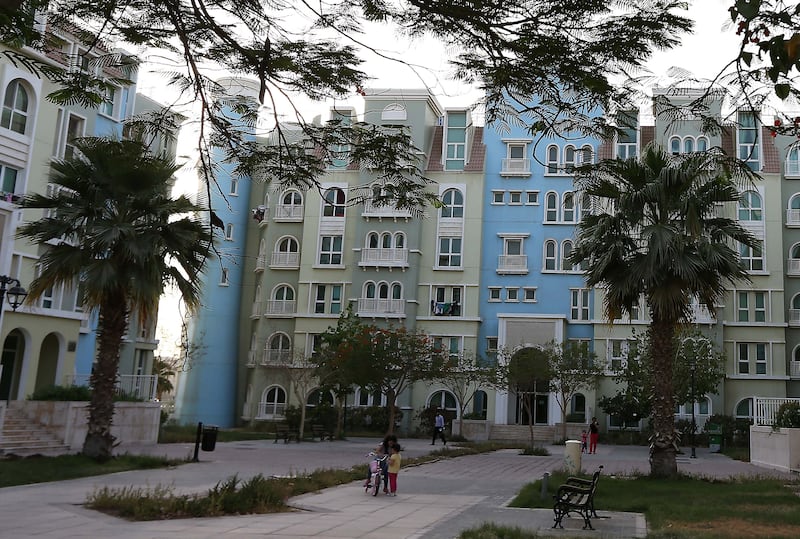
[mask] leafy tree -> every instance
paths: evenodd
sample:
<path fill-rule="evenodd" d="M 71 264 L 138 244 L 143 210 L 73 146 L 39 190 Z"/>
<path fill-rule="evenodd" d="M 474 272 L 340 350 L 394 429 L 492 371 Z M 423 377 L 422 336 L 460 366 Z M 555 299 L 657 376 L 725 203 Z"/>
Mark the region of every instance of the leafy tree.
<path fill-rule="evenodd" d="M 593 389 L 596 385 L 599 377 L 603 374 L 603 369 L 597 365 L 595 356 L 588 348 L 588 344 L 569 341 L 564 344 L 552 342 L 544 348 L 549 364 L 549 370 L 552 374 L 549 384 L 550 390 L 554 393 L 561 412 L 562 432 L 562 439 L 566 439 L 567 435 L 566 431 L 567 427 L 566 422 L 567 414 L 572 398 L 581 391 Z"/>
<path fill-rule="evenodd" d="M 459 407 L 459 417 L 460 431 L 463 436 L 463 418 L 469 405 L 473 402 L 476 392 L 482 387 L 492 386 L 496 377 L 496 372 L 494 368 L 482 364 L 476 355 L 465 353 L 460 359 L 458 365 L 451 369 L 444 370 L 436 380 L 455 396 Z"/>
<path fill-rule="evenodd" d="M 293 360 L 291 364 L 286 370 L 288 376 L 291 383 L 292 392 L 300 403 L 299 437 L 303 440 L 307 409 L 306 405 L 308 397 L 317 384 L 317 374 L 315 371 L 315 363 L 303 354 L 299 354 Z"/>
<path fill-rule="evenodd" d="M 536 393 L 549 391 L 549 386 L 553 376 L 547 351 L 542 347 L 527 347 L 513 352 L 507 349 L 499 351 L 499 355 L 504 359 L 498 367 L 498 380 L 508 388 L 512 389 L 521 398 L 524 410 L 527 416 L 530 436 L 530 447 L 534 448 L 534 398 Z"/>
<path fill-rule="evenodd" d="M 169 393 L 174 390 L 174 386 L 172 380 L 176 373 L 176 366 L 175 361 L 170 361 L 159 356 L 154 358 L 153 365 L 153 372 L 157 377 L 156 384 L 156 396 L 160 402 L 164 393 Z"/>
<path fill-rule="evenodd" d="M 57 188 L 52 195 L 29 194 L 22 202 L 22 208 L 46 210 L 41 219 L 23 224 L 18 230 L 19 235 L 41 245 L 49 245 L 40 258 L 41 274 L 31 283 L 28 301 L 32 302 L 51 287 L 81 282 L 79 302 L 88 310 L 99 309 L 97 357 L 90 380 L 92 395 L 89 407 L 88 431 L 83 447 L 83 454 L 99 460 L 110 458 L 114 439 L 110 430 L 115 405 L 113 400 L 122 340 L 127 328 L 129 315 L 136 315 L 143 321 L 155 314 L 165 283 L 173 282 L 178 288 L 189 308 L 198 306 L 200 277 L 211 246 L 210 231 L 190 214 L 200 209 L 184 197 L 173 199 L 168 195 L 172 177 L 177 168 L 172 161 L 148 154 L 141 142 L 89 139 L 75 140 L 77 151 L 73 158 L 52 162 L 50 180 Z"/>
<path fill-rule="evenodd" d="M 740 197 L 737 182 L 752 181 L 754 174 L 750 169 L 716 151 L 674 156 L 652 145 L 644 150 L 640 159 L 610 160 L 578 170 L 578 186 L 594 199 L 597 212 L 586 217 L 578 226 L 576 246 L 569 258 L 572 264 L 586 263 L 586 285 L 604 288 L 604 309 L 609 320 L 618 318 L 620 313 L 631 313 L 643 295 L 650 313 L 649 337 L 654 381 L 653 414 L 654 433 L 651 442 L 651 476 L 675 476 L 677 444 L 673 423 L 674 405 L 673 364 L 676 350 L 675 339 L 680 324 L 688 318 L 692 298 L 698 298 L 701 303 L 713 306 L 723 293 L 726 284 L 749 279 L 735 248 L 738 243 L 758 249 L 758 241 L 735 220 L 716 216 L 717 204 L 737 203 Z"/>

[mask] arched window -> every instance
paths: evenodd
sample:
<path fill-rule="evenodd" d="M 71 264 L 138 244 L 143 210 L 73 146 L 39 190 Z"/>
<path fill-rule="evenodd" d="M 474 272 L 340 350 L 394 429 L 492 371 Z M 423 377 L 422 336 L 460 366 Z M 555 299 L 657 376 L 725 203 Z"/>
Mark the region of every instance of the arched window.
<path fill-rule="evenodd" d="M 389 297 L 389 285 L 386 283 L 380 283 L 378 286 L 378 295 L 379 299 L 388 299 Z"/>
<path fill-rule="evenodd" d="M 679 137 L 672 137 L 670 140 L 670 152 L 674 155 L 676 155 L 680 153 L 681 145 L 681 141 Z"/>
<path fill-rule="evenodd" d="M 398 103 L 393 103 L 386 106 L 383 110 L 381 114 L 381 120 L 402 121 L 407 120 L 407 114 L 406 110 L 404 106 Z"/>
<path fill-rule="evenodd" d="M 738 418 L 753 419 L 753 402 L 752 398 L 745 398 L 738 402 L 735 408 L 735 417 Z"/>
<path fill-rule="evenodd" d="M 568 193 L 564 193 L 562 203 L 562 221 L 567 222 L 575 222 L 575 201 L 573 193 L 566 192 Z"/>
<path fill-rule="evenodd" d="M 294 291 L 292 287 L 288 285 L 278 285 L 274 290 L 273 299 L 277 301 L 294 301 L 295 297 Z"/>
<path fill-rule="evenodd" d="M 557 194 L 553 192 L 546 193 L 545 202 L 545 222 L 558 222 L 558 198 Z"/>
<path fill-rule="evenodd" d="M 234 228 L 234 224 L 232 223 L 227 223 L 225 229 L 225 240 L 231 241 L 235 238 L 233 236 Z"/>
<path fill-rule="evenodd" d="M 593 163 L 594 159 L 594 153 L 593 149 L 591 145 L 584 145 L 581 149 L 579 156 L 579 164 L 589 164 Z"/>
<path fill-rule="evenodd" d="M 792 360 L 796 362 L 800 362 L 800 345 L 799 345 L 794 348 L 794 350 L 792 356 Z"/>
<path fill-rule="evenodd" d="M 439 410 L 445 410 L 451 412 L 450 417 L 457 417 L 458 412 L 457 405 L 457 401 L 455 397 L 451 392 L 445 390 L 441 390 L 433 393 L 428 400 L 428 408 L 436 408 Z"/>
<path fill-rule="evenodd" d="M 704 152 L 708 150 L 708 139 L 705 137 L 700 136 L 702 137 L 698 137 L 697 142 L 697 151 L 700 152 Z"/>
<path fill-rule="evenodd" d="M 405 237 L 403 233 L 397 233 L 394 238 L 395 244 L 395 248 L 400 249 L 404 249 L 405 247 Z"/>
<path fill-rule="evenodd" d="M 552 145 L 547 148 L 546 170 L 548 174 L 557 174 L 559 165 L 559 149 L 557 145 Z"/>
<path fill-rule="evenodd" d="M 742 221 L 761 221 L 763 217 L 762 212 L 762 203 L 760 195 L 753 191 L 745 191 L 741 196 L 738 203 L 738 219 Z"/>
<path fill-rule="evenodd" d="M 574 146 L 566 145 L 564 152 L 564 166 L 566 173 L 571 173 L 574 171 L 576 158 L 576 152 Z"/>
<path fill-rule="evenodd" d="M 319 389 L 314 389 L 309 395 L 307 399 L 306 405 L 309 409 L 320 405 L 324 405 L 333 406 L 334 402 L 333 394 L 329 391 L 322 391 Z"/>
<path fill-rule="evenodd" d="M 0 116 L 0 126 L 23 135 L 25 134 L 28 116 L 29 99 L 27 91 L 19 80 L 14 80 L 7 86 L 4 98 L 2 112 Z"/>
<path fill-rule="evenodd" d="M 259 257 L 263 257 L 266 253 L 266 241 L 262 238 L 259 243 L 259 247 L 258 254 Z"/>
<path fill-rule="evenodd" d="M 686 137 L 684 140 L 684 153 L 693 153 L 694 151 L 694 139 L 690 137 Z"/>
<path fill-rule="evenodd" d="M 286 392 L 279 386 L 272 386 L 265 389 L 263 393 L 259 408 L 259 416 L 268 418 L 278 416 L 283 416 L 285 411 L 286 403 Z"/>
<path fill-rule="evenodd" d="M 379 237 L 377 233 L 373 232 L 372 232 L 368 234 L 367 239 L 367 247 L 373 249 L 377 249 L 379 245 Z"/>
<path fill-rule="evenodd" d="M 790 254 L 789 258 L 792 260 L 800 260 L 800 243 L 793 245 L 790 250 Z"/>
<path fill-rule="evenodd" d="M 592 203 L 590 195 L 584 192 L 580 199 L 580 207 L 579 209 L 580 217 L 581 222 L 592 214 Z"/>
<path fill-rule="evenodd" d="M 800 193 L 795 193 L 790 199 L 789 204 L 789 208 L 793 210 L 800 210 Z"/>
<path fill-rule="evenodd" d="M 392 234 L 388 233 L 383 233 L 381 237 L 382 243 L 382 248 L 387 249 L 391 248 L 392 246 Z"/>
<path fill-rule="evenodd" d="M 379 391 L 375 391 L 371 393 L 366 389 L 360 386 L 356 391 L 355 400 L 356 406 L 364 407 L 371 406 L 384 406 L 386 402 L 386 397 Z"/>
<path fill-rule="evenodd" d="M 444 218 L 464 218 L 464 207 L 463 194 L 457 189 L 447 189 L 442 196 L 442 201 L 444 205 L 441 210 L 441 216 Z"/>
<path fill-rule="evenodd" d="M 392 300 L 393 299 L 402 299 L 402 285 L 398 283 L 393 283 L 391 287 Z"/>
<path fill-rule="evenodd" d="M 345 211 L 345 194 L 343 190 L 339 188 L 334 188 L 326 190 L 324 197 L 324 202 L 323 215 L 327 217 L 344 217 Z"/>
<path fill-rule="evenodd" d="M 287 334 L 281 333 L 275 333 L 270 339 L 268 343 L 268 350 L 273 351 L 288 352 L 291 347 L 291 343 L 289 338 Z"/>
<path fill-rule="evenodd" d="M 556 271 L 556 259 L 557 245 L 555 240 L 549 240 L 544 243 L 544 270 L 551 271 Z"/>
<path fill-rule="evenodd" d="M 300 206 L 303 204 L 302 197 L 301 193 L 294 190 L 289 191 L 285 192 L 282 198 L 282 204 L 289 206 Z"/>
<path fill-rule="evenodd" d="M 572 265 L 568 260 L 572 250 L 573 246 L 572 241 L 568 240 L 562 241 L 561 254 L 561 271 L 572 271 L 575 269 Z"/>
<path fill-rule="evenodd" d="M 292 237 L 286 237 L 281 239 L 280 239 L 277 245 L 277 252 L 282 253 L 298 253 L 298 243 L 296 239 Z"/>
<path fill-rule="evenodd" d="M 368 299 L 376 299 L 376 285 L 372 282 L 368 282 L 364 284 L 364 297 Z"/>

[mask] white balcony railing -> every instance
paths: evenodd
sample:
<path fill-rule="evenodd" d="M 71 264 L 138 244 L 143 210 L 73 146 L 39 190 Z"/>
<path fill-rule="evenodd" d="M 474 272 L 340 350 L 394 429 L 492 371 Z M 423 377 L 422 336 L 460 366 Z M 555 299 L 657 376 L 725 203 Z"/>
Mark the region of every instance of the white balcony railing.
<path fill-rule="evenodd" d="M 787 209 L 786 212 L 786 226 L 800 226 L 800 209 Z"/>
<path fill-rule="evenodd" d="M 291 364 L 292 352 L 293 351 L 285 349 L 268 349 L 270 348 L 264 350 L 261 360 L 261 366 L 285 366 Z"/>
<path fill-rule="evenodd" d="M 501 175 L 530 175 L 531 166 L 531 160 L 527 158 L 506 158 L 502 160 Z"/>
<path fill-rule="evenodd" d="M 785 171 L 785 176 L 790 177 L 800 177 L 800 160 L 792 159 L 785 162 L 785 166 L 784 173 Z"/>
<path fill-rule="evenodd" d="M 276 417 L 283 417 L 285 413 L 285 403 L 274 403 L 260 402 L 258 406 L 258 418 L 265 419 Z"/>
<path fill-rule="evenodd" d="M 781 405 L 787 402 L 796 402 L 800 403 L 800 399 L 794 398 L 766 398 L 756 397 L 754 400 L 754 424 L 760 426 L 772 426 L 776 414 Z"/>
<path fill-rule="evenodd" d="M 265 309 L 263 314 L 268 315 L 295 314 L 296 310 L 296 300 L 269 300 L 265 302 Z"/>
<path fill-rule="evenodd" d="M 359 298 L 358 303 L 358 315 L 405 316 L 405 300 L 401 299 L 388 299 L 366 298 Z"/>
<path fill-rule="evenodd" d="M 271 257 L 270 264 L 270 268 L 299 268 L 299 262 L 300 254 L 295 252 L 274 252 Z"/>
<path fill-rule="evenodd" d="M 498 264 L 497 271 L 507 273 L 528 273 L 527 255 L 500 255 L 498 258 Z"/>
<path fill-rule="evenodd" d="M 791 258 L 787 260 L 787 275 L 795 276 L 800 275 L 800 259 L 795 259 Z"/>
<path fill-rule="evenodd" d="M 254 301 L 252 305 L 251 312 L 251 318 L 257 318 L 262 316 L 264 307 L 263 302 L 259 301 Z"/>
<path fill-rule="evenodd" d="M 789 316 L 787 321 L 789 326 L 800 326 L 800 309 L 796 309 L 790 308 L 788 311 Z"/>
<path fill-rule="evenodd" d="M 156 399 L 157 375 L 118 375 L 115 388 L 116 395 L 131 397 L 145 401 L 151 401 Z M 90 375 L 88 374 L 64 375 L 64 384 L 68 386 L 89 386 Z"/>
<path fill-rule="evenodd" d="M 258 272 L 264 270 L 266 266 L 266 262 L 267 256 L 264 254 L 259 254 L 257 258 L 255 269 L 254 271 Z"/>
<path fill-rule="evenodd" d="M 693 323 L 704 324 L 711 324 L 715 322 L 715 318 L 712 316 L 711 312 L 705 304 L 695 304 L 691 306 L 691 319 Z"/>
<path fill-rule="evenodd" d="M 789 364 L 790 368 L 789 370 L 789 374 L 790 378 L 800 378 L 800 361 L 790 361 Z"/>
<path fill-rule="evenodd" d="M 401 267 L 408 267 L 408 249 L 400 248 L 363 248 L 361 251 L 361 259 L 359 265 L 364 266 Z"/>
<path fill-rule="evenodd" d="M 397 209 L 391 204 L 380 205 L 374 204 L 371 199 L 366 199 L 364 203 L 362 214 L 363 217 L 394 218 L 398 218 L 407 219 L 411 217 L 411 213 L 405 209 Z"/>
<path fill-rule="evenodd" d="M 276 221 L 293 221 L 295 222 L 303 220 L 304 210 L 304 205 L 291 205 L 277 204 L 274 219 Z"/>
<path fill-rule="evenodd" d="M 257 361 L 258 351 L 254 350 L 249 350 L 248 353 L 248 360 L 246 366 L 249 368 L 253 368 L 257 365 Z"/>

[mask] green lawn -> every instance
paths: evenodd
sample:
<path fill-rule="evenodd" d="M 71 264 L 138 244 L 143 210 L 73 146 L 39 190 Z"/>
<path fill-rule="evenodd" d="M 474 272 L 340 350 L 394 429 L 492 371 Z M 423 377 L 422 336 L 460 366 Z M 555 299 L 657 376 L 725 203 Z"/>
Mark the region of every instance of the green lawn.
<path fill-rule="evenodd" d="M 184 461 L 166 459 L 162 457 L 122 455 L 101 463 L 80 455 L 63 455 L 55 457 L 36 456 L 25 458 L 0 460 L 0 488 L 5 487 L 36 483 L 72 479 L 131 470 L 161 468 L 180 464 Z"/>
<path fill-rule="evenodd" d="M 778 537 L 795 538 L 800 536 L 800 483 L 773 479 L 714 480 L 683 477 L 667 480 L 646 477 L 618 478 L 602 475 L 598 484 L 595 505 L 599 510 L 640 512 L 645 514 L 652 537 Z M 540 495 L 541 484 L 537 481 L 526 486 L 510 504 L 515 507 L 529 507 L 552 508 L 552 495 L 542 499 Z M 548 488 L 553 495 L 566 476 L 555 474 L 550 477 Z"/>

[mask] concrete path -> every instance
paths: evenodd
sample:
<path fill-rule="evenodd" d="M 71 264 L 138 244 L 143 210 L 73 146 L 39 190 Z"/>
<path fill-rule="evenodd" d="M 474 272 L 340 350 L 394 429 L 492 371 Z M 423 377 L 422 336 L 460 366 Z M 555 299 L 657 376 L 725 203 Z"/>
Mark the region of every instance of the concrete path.
<path fill-rule="evenodd" d="M 365 456 L 378 440 L 352 439 L 346 441 L 289 443 L 262 441 L 219 443 L 213 453 L 200 452 L 200 461 L 166 469 L 127 472 L 74 480 L 0 489 L 0 539 L 107 538 L 123 539 L 182 538 L 338 538 L 390 539 L 411 538 L 452 539 L 462 530 L 490 521 L 540 531 L 544 536 L 645 537 L 646 525 L 642 514 L 599 512 L 601 518 L 593 521 L 597 531 L 583 531 L 579 519 L 565 519 L 566 530 L 551 530 L 553 514 L 550 510 L 513 509 L 505 506 L 523 485 L 541 477 L 544 472 L 561 468 L 563 446 L 550 447 L 551 457 L 520 456 L 515 449 L 445 460 L 401 470 L 397 497 L 367 496 L 358 482 L 292 498 L 293 513 L 147 522 L 129 522 L 85 509 L 82 505 L 88 494 L 101 487 L 147 486 L 172 486 L 176 492 L 202 492 L 233 475 L 245 479 L 257 474 L 282 475 L 324 468 L 339 468 L 367 462 Z M 583 467 L 590 472 L 602 463 L 605 475 L 648 471 L 646 447 L 602 446 L 597 455 L 584 455 Z M 697 459 L 679 458 L 679 468 L 688 473 L 718 477 L 778 474 L 698 449 Z M 173 444 L 127 449 L 132 453 L 147 453 L 182 458 L 191 456 L 194 444 Z M 432 448 L 427 440 L 401 440 L 406 458 L 427 454 Z"/>

